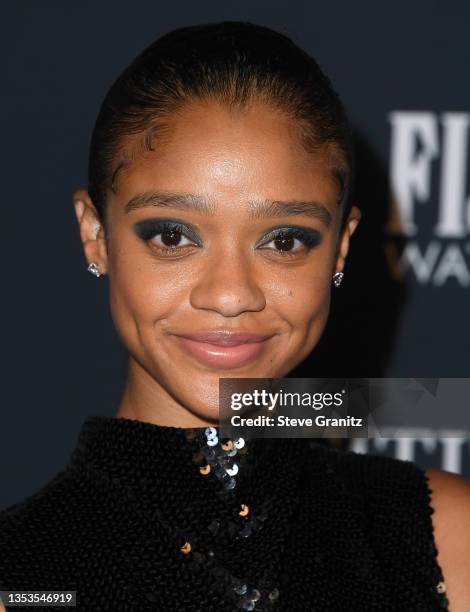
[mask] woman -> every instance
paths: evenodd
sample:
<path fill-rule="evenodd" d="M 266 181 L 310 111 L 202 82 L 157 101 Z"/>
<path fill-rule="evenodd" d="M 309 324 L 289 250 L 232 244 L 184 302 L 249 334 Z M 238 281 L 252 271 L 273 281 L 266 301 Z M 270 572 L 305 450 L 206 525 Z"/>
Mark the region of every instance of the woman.
<path fill-rule="evenodd" d="M 284 35 L 251 23 L 225 22 L 178 29 L 160 38 L 135 59 L 106 94 L 91 141 L 88 190 L 74 193 L 74 205 L 89 271 L 97 276 L 108 275 L 112 318 L 129 355 L 128 376 L 116 417 L 88 416 L 68 466 L 37 494 L 3 512 L 0 519 L 1 588 L 12 590 L 75 590 L 80 610 L 285 610 L 291 612 L 313 610 L 445 610 L 461 612 L 470 610 L 470 487 L 462 478 L 395 459 L 339 451 L 311 439 L 218 439 L 218 382 L 220 377 L 284 377 L 314 349 L 327 322 L 332 284 L 339 285 L 352 237 L 362 214 L 351 202 L 353 160 L 350 131 L 341 103 L 315 61 Z"/>

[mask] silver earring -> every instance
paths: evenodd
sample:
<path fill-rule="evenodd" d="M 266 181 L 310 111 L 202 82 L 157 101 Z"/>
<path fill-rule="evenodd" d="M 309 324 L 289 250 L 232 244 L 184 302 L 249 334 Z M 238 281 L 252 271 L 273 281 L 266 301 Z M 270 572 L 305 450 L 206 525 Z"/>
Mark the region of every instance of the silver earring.
<path fill-rule="evenodd" d="M 99 277 L 101 274 L 98 264 L 94 263 L 96 262 L 92 262 L 88 265 L 87 269 L 88 271 L 97 277 Z"/>
<path fill-rule="evenodd" d="M 343 278 L 344 274 L 343 272 L 336 272 L 333 276 L 333 280 L 335 287 L 339 287 Z"/>

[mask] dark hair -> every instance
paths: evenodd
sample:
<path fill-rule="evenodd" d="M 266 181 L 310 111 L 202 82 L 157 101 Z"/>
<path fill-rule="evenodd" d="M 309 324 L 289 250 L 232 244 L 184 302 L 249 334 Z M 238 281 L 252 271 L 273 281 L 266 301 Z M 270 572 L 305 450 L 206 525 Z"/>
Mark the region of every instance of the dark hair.
<path fill-rule="evenodd" d="M 324 143 L 336 143 L 339 154 L 334 172 L 341 184 L 342 225 L 350 211 L 354 166 L 353 140 L 350 127 L 341 101 L 315 60 L 285 35 L 266 27 L 247 22 L 226 21 L 179 28 L 162 36 L 141 52 L 114 82 L 102 103 L 91 138 L 88 173 L 88 191 L 97 209 L 101 222 L 106 226 L 106 189 L 113 189 L 117 171 L 130 161 L 120 149 L 126 136 L 143 133 L 141 150 L 152 150 L 152 137 L 162 137 L 169 126 L 171 115 L 185 104 L 195 100 L 217 99 L 230 109 L 242 109 L 252 101 L 263 101 L 278 109 L 297 122 L 302 143 L 308 151 L 314 151 Z"/>

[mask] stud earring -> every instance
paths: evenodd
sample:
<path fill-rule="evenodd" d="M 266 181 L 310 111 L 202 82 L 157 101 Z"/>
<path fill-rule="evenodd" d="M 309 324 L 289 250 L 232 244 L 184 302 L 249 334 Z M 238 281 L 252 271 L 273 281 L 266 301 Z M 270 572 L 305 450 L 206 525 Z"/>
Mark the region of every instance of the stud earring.
<path fill-rule="evenodd" d="M 333 280 L 335 287 L 339 287 L 343 278 L 344 274 L 343 272 L 336 272 L 333 276 Z"/>
<path fill-rule="evenodd" d="M 96 262 L 92 262 L 88 265 L 87 269 L 88 271 L 97 277 L 99 277 L 101 274 L 98 264 L 94 263 Z"/>

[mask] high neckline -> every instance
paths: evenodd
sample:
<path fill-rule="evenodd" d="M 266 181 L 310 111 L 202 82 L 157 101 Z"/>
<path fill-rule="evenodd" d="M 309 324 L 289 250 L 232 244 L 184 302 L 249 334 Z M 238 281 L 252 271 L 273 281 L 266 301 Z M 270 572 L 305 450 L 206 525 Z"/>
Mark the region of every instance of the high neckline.
<path fill-rule="evenodd" d="M 199 447 L 188 439 L 191 432 L 196 432 L 198 439 L 203 438 L 206 427 L 185 428 L 176 426 L 162 425 L 124 417 L 89 415 L 83 422 L 71 460 L 72 465 L 85 464 L 92 468 L 107 472 L 116 477 L 132 478 L 133 482 L 139 476 L 145 479 L 150 478 L 161 482 L 177 471 L 182 475 L 182 471 L 196 474 L 193 453 Z M 259 461 L 268 454 L 275 444 L 273 439 L 250 438 L 246 440 L 249 462 L 255 458 Z M 214 479 L 203 479 L 210 482 Z"/>
<path fill-rule="evenodd" d="M 86 470 L 92 475 L 111 480 L 114 485 L 122 488 L 123 495 L 135 500 L 143 519 L 159 526 L 166 531 L 170 545 L 178 548 L 183 542 L 182 533 L 191 539 L 196 549 L 206 551 L 209 547 L 216 551 L 216 557 L 233 573 L 241 577 L 245 574 L 252 580 L 261 580 L 267 571 L 274 571 L 299 500 L 298 492 L 308 453 L 308 441 L 304 439 L 283 439 L 249 438 L 246 465 L 231 496 L 221 495 L 221 483 L 215 478 L 202 476 L 194 460 L 194 446 L 186 437 L 187 428 L 159 425 L 121 417 L 93 416 L 86 417 L 82 425 L 77 444 L 70 461 L 70 468 Z M 263 528 L 254 527 L 254 534 L 240 539 L 238 535 L 244 519 L 239 515 L 242 504 L 248 505 L 251 521 L 263 516 Z M 188 428 L 200 432 L 206 428 Z M 218 528 L 217 535 L 212 530 L 215 524 Z"/>
<path fill-rule="evenodd" d="M 174 485 L 176 476 L 179 483 L 190 488 L 192 484 L 199 486 L 203 483 L 220 493 L 220 485 L 214 477 L 202 478 L 194 458 L 194 452 L 198 446 L 188 438 L 188 432 L 197 432 L 197 436 L 201 439 L 206 427 L 187 428 L 163 425 L 123 417 L 90 415 L 85 418 L 78 436 L 78 440 L 70 461 L 72 468 L 82 465 L 133 484 L 140 483 L 143 489 L 148 489 L 154 486 Z M 306 440 L 292 439 L 254 438 L 246 439 L 247 452 L 244 469 L 238 476 L 239 490 L 245 487 L 249 488 L 256 483 L 258 472 L 262 471 L 262 480 L 275 478 L 276 482 L 299 473 L 307 445 Z"/>

